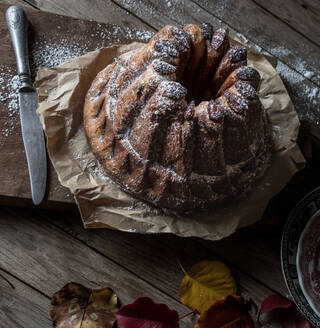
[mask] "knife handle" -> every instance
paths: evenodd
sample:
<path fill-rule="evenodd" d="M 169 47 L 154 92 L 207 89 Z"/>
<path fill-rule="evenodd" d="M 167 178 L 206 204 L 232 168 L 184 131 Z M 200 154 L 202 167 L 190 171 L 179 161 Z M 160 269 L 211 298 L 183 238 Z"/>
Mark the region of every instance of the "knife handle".
<path fill-rule="evenodd" d="M 22 84 L 21 88 L 26 90 L 33 89 L 31 78 L 28 55 L 27 36 L 28 23 L 26 15 L 24 11 L 21 7 L 17 6 L 10 6 L 6 12 L 6 19 L 12 42 L 16 58 L 18 73 Z"/>

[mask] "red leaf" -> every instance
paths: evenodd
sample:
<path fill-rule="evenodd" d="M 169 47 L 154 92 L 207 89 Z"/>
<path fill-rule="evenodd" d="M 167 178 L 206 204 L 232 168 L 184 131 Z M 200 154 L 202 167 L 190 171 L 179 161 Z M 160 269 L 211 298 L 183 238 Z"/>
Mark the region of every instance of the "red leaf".
<path fill-rule="evenodd" d="M 290 308 L 292 306 L 292 302 L 286 298 L 278 295 L 270 295 L 263 301 L 259 310 L 258 317 L 258 322 L 260 322 L 260 316 L 263 314 L 268 312 L 272 310 L 281 308 L 286 309 Z"/>
<path fill-rule="evenodd" d="M 283 309 L 282 316 L 282 328 L 309 328 L 311 327 L 308 321 L 301 315 L 293 304 L 290 300 L 284 297 L 277 295 L 271 295 L 264 300 L 261 305 L 258 315 L 258 321 L 260 324 L 260 316 L 265 313 L 269 312 L 275 309 Z"/>
<path fill-rule="evenodd" d="M 148 297 L 141 297 L 132 303 L 124 306 L 118 311 L 117 316 L 117 322 L 118 328 L 179 328 L 179 323 L 178 313 L 174 310 L 170 310 L 167 305 L 154 303 L 152 299 Z"/>

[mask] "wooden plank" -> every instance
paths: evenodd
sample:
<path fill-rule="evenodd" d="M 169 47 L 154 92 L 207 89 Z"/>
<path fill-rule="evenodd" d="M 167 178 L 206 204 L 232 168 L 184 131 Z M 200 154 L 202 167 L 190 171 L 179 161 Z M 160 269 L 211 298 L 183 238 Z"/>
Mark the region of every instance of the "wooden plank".
<path fill-rule="evenodd" d="M 247 265 L 247 258 L 241 263 L 232 260 L 237 255 L 228 254 L 234 252 L 231 246 L 234 245 L 232 240 L 226 239 L 226 244 L 230 246 L 227 251 L 221 254 L 219 246 L 215 252 L 215 243 L 211 242 L 202 244 L 200 240 L 195 238 L 182 238 L 172 235 L 146 235 L 126 233 L 104 229 L 85 230 L 81 224 L 79 216 L 71 215 L 61 215 L 58 220 L 54 213 L 50 212 L 37 211 L 47 220 L 106 256 L 116 262 L 121 263 L 132 272 L 146 280 L 151 284 L 168 293 L 179 301 L 178 290 L 184 275 L 178 264 L 179 259 L 187 269 L 201 259 L 216 259 L 218 254 L 223 261 L 229 264 L 238 284 L 239 292 L 251 298 L 258 304 L 266 297 L 276 291 L 285 295 L 287 291 L 283 279 L 274 284 L 273 280 L 278 277 L 269 272 L 268 280 L 265 274 L 261 275 L 261 270 L 257 269 L 263 262 L 265 258 L 253 257 L 249 269 Z M 246 241 L 238 240 L 238 248 L 242 248 L 242 245 L 247 245 Z M 280 268 L 280 262 L 276 259 L 272 267 Z M 259 283 L 260 277 L 263 281 L 263 285 Z M 252 248 L 256 248 L 256 244 L 252 244 Z M 275 260 L 271 257 L 270 261 Z"/>
<path fill-rule="evenodd" d="M 157 30 L 163 27 L 163 26 L 173 24 L 177 26 L 182 26 L 191 23 L 198 23 L 207 22 L 210 16 L 207 11 L 189 1 L 189 0 L 181 2 L 168 0 L 169 1 L 165 1 L 139 0 L 134 1 L 118 0 L 114 0 L 115 3 L 124 8 L 144 21 Z M 210 23 L 214 24 L 217 22 L 211 22 Z"/>
<path fill-rule="evenodd" d="M 223 260 L 237 268 L 239 268 L 253 278 L 263 283 L 271 289 L 276 291 L 287 297 L 288 291 L 283 276 L 281 268 L 280 251 L 281 236 L 275 233 L 276 237 L 270 233 L 266 234 L 261 232 L 250 229 L 250 230 L 239 231 L 227 238 L 213 243 L 201 240 L 201 244 L 208 248 L 211 251 L 215 253 Z"/>
<path fill-rule="evenodd" d="M 236 2 L 231 0 L 221 1 L 213 1 L 200 0 L 197 3 L 213 15 L 232 26 L 236 31 L 245 35 L 253 42 L 259 45 L 273 55 L 280 59 L 292 68 L 320 86 L 320 76 L 319 72 L 320 64 L 316 56 L 320 51 L 320 47 L 310 41 L 290 27 L 265 10 L 261 7 L 256 5 L 252 0 L 247 0 Z"/>
<path fill-rule="evenodd" d="M 157 29 L 169 24 L 180 26 L 190 23 L 197 23 L 210 22 L 215 28 L 224 27 L 229 28 L 231 34 L 239 37 L 246 43 L 254 48 L 278 59 L 277 70 L 284 81 L 301 120 L 319 122 L 320 117 L 319 108 L 320 96 L 318 68 L 308 66 L 307 61 L 310 56 L 312 62 L 318 61 L 316 66 L 320 65 L 315 54 L 320 52 L 319 48 L 314 45 L 280 21 L 267 14 L 260 8 L 250 3 L 246 8 L 247 1 L 210 1 L 202 0 L 197 4 L 189 0 L 182 3 L 174 1 L 160 1 L 156 2 L 140 0 L 134 1 L 114 0 L 119 4 Z M 298 39 L 304 46 L 296 45 Z M 247 17 L 254 17 L 248 21 Z M 297 64 L 300 59 L 301 63 Z"/>
<path fill-rule="evenodd" d="M 0 326 L 8 328 L 26 327 L 41 328 L 48 328 L 53 326 L 49 315 L 49 310 L 50 298 L 45 296 L 33 289 L 29 287 L 22 282 L 0 269 L 0 273 L 13 284 L 14 288 L 13 290 L 6 281 L 0 277 Z"/>
<path fill-rule="evenodd" d="M 31 26 L 29 38 L 30 58 L 33 74 L 39 66 L 52 66 L 70 58 L 78 56 L 95 49 L 117 43 L 127 43 L 144 40 L 151 37 L 150 30 L 140 30 L 131 28 L 130 25 L 120 27 L 115 25 L 85 21 L 47 13 L 43 13 L 33 9 L 26 9 Z M 7 27 L 4 20 L 0 20 L 0 35 L 2 42 L 2 51 L 0 56 L 0 145 L 2 152 L 0 159 L 0 196 L 27 199 L 31 198 L 26 159 L 22 141 L 18 107 L 18 87 L 15 60 Z M 61 186 L 53 167 L 49 164 L 47 200 L 66 203 L 73 203 L 73 198 L 67 189 Z M 7 6 L 0 4 L 0 11 L 3 16 Z"/>
<path fill-rule="evenodd" d="M 32 6 L 24 1 L 22 0 L 2 0 L 1 2 L 2 4 L 11 5 L 17 5 L 26 7 L 30 7 L 31 8 Z"/>
<path fill-rule="evenodd" d="M 108 22 L 122 22 L 124 17 L 132 17 L 123 8 L 138 17 L 149 25 L 158 29 L 167 24 L 175 22 L 181 25 L 192 22 L 203 22 L 207 15 L 206 11 L 227 24 L 232 26 L 234 30 L 248 36 L 251 40 L 282 60 L 302 74 L 305 75 L 319 85 L 320 81 L 319 69 L 320 63 L 313 55 L 320 52 L 320 47 L 312 42 L 292 28 L 275 17 L 262 7 L 257 5 L 254 1 L 250 0 L 235 2 L 231 0 L 209 1 L 205 0 L 197 1 L 184 1 L 183 3 L 175 1 L 160 1 L 156 2 L 149 0 L 128 1 L 124 0 L 114 0 L 121 8 L 116 6 L 111 2 L 97 0 L 93 2 L 70 0 L 67 5 L 63 0 L 31 0 L 38 8 L 81 18 L 93 19 L 97 21 Z M 319 20 L 316 13 L 311 14 L 302 12 L 303 17 L 300 16 L 299 5 L 291 6 L 287 4 L 285 8 L 281 5 L 283 11 L 288 10 L 292 17 L 296 17 L 300 25 L 304 25 L 308 35 L 312 30 L 315 35 L 314 27 Z M 280 13 L 276 0 L 272 0 L 268 6 L 275 6 Z M 306 26 L 305 21 L 310 21 Z"/>
<path fill-rule="evenodd" d="M 259 5 L 266 10 L 289 25 L 293 29 L 300 33 L 306 38 L 310 40 L 319 46 L 320 46 L 320 5 L 319 1 L 311 0 L 305 0 L 301 1 L 293 0 L 289 0 L 282 2 L 279 6 L 279 1 L 275 0 L 264 1 L 262 0 L 255 0 L 255 3 Z"/>
<path fill-rule="evenodd" d="M 142 20 L 128 13 L 128 12 L 111 1 L 98 0 L 90 1 L 68 0 L 70 1 L 56 0 L 28 0 L 28 2 L 42 11 L 46 11 L 57 14 L 83 19 L 110 24 L 114 24 L 132 29 L 146 29 L 146 24 Z"/>
<path fill-rule="evenodd" d="M 123 260 L 116 262 L 92 250 L 81 241 L 77 240 L 73 237 L 40 218 L 32 217 L 21 211 L 3 209 L 1 213 L 0 226 L 1 235 L 0 244 L 0 259 L 1 267 L 34 288 L 39 290 L 47 295 L 51 295 L 69 281 L 75 281 L 92 288 L 106 287 L 108 286 L 114 289 L 123 304 L 131 302 L 139 296 L 148 295 L 158 302 L 162 302 L 177 310 L 181 315 L 187 313 L 188 309 L 172 297 L 168 293 L 159 291 L 156 287 L 147 282 L 147 277 L 141 278 L 123 266 Z M 193 327 L 193 318 L 187 317 L 181 323 L 181 327 Z M 172 279 L 167 275 L 167 279 Z"/>

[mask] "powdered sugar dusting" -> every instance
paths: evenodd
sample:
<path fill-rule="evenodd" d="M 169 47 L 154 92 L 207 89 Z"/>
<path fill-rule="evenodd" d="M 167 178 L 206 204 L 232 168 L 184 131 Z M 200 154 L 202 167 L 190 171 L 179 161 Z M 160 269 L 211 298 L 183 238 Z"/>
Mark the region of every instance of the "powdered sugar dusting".
<path fill-rule="evenodd" d="M 245 60 L 247 55 L 247 50 L 245 47 L 241 46 L 234 46 L 228 51 L 228 55 L 231 62 L 238 62 L 242 60 Z"/>
<path fill-rule="evenodd" d="M 272 54 L 279 58 L 292 56 L 289 59 L 295 61 L 294 70 L 278 59 L 276 69 L 284 82 L 289 92 L 291 98 L 299 115 L 299 119 L 311 121 L 319 125 L 320 121 L 319 102 L 320 104 L 320 91 L 316 84 L 313 83 L 313 80 L 320 80 L 319 73 L 316 73 L 310 69 L 307 63 L 299 57 L 293 56 L 290 50 L 283 46 L 273 48 Z M 247 39 L 244 35 L 237 33 L 236 36 L 243 42 L 249 45 L 252 50 L 254 51 L 270 57 L 270 53 L 267 52 Z"/>
<path fill-rule="evenodd" d="M 31 68 L 34 74 L 41 66 L 52 67 L 58 65 L 68 60 L 84 54 L 89 50 L 85 47 L 81 47 L 76 44 L 68 44 L 67 40 L 63 39 L 58 43 L 50 43 L 36 42 L 33 50 L 30 55 Z M 7 137 L 13 134 L 13 133 L 19 125 L 19 96 L 20 80 L 18 75 L 14 75 L 15 70 L 4 66 L 0 66 L 0 82 L 1 88 L 0 95 L 0 99 L 5 105 L 8 110 L 7 113 L 7 118 L 1 132 L 4 137 Z"/>
<path fill-rule="evenodd" d="M 147 42 L 153 36 L 154 31 L 144 30 L 133 27 L 110 25 L 106 26 L 103 24 L 97 24 L 96 28 L 90 31 L 87 38 L 77 42 L 66 37 L 62 39 L 58 37 L 52 40 L 39 40 L 33 43 L 31 49 L 29 49 L 30 55 L 30 64 L 33 76 L 35 76 L 37 70 L 41 67 L 52 67 L 63 63 L 86 53 L 90 50 L 94 50 L 91 43 L 90 38 L 98 38 L 100 43 L 96 44 L 96 49 L 111 44 L 127 43 L 135 41 Z M 7 118 L 4 125 L 1 129 L 2 136 L 7 137 L 13 134 L 13 133 L 19 125 L 19 107 L 18 92 L 20 84 L 19 78 L 16 74 L 16 69 L 4 66 L 0 66 L 0 101 L 4 103 L 7 110 Z M 57 26 L 57 30 L 61 30 L 61 26 Z"/>
<path fill-rule="evenodd" d="M 312 121 L 319 125 L 319 111 L 320 95 L 319 88 L 314 84 L 310 81 L 287 66 L 280 61 L 278 61 L 276 68 L 277 71 L 283 80 L 285 84 L 288 89 L 293 102 L 299 114 L 300 119 Z"/>
<path fill-rule="evenodd" d="M 291 60 L 294 61 L 294 66 L 295 70 L 299 72 L 301 74 L 306 78 L 312 80 L 314 79 L 318 81 L 320 80 L 320 74 L 310 70 L 310 65 L 305 61 L 294 54 L 288 49 L 282 46 L 280 46 L 273 49 L 272 52 L 274 55 L 280 58 L 286 57 L 290 57 Z"/>
<path fill-rule="evenodd" d="M 183 52 L 190 48 L 191 44 L 189 35 L 183 30 L 176 27 L 173 30 L 175 37 L 176 43 L 177 41 L 176 46 L 177 46 L 179 51 L 183 51 Z"/>
<path fill-rule="evenodd" d="M 161 74 L 167 75 L 172 74 L 176 71 L 176 67 L 166 62 L 159 59 L 155 59 L 152 63 L 153 67 L 155 71 Z"/>
<path fill-rule="evenodd" d="M 247 37 L 240 33 L 236 33 L 235 36 L 240 39 L 242 43 L 244 43 L 248 45 L 252 51 L 259 53 L 264 53 L 264 50 L 259 46 L 255 44 L 249 40 L 248 41 Z M 268 52 L 267 55 L 269 55 Z M 232 34 L 231 32 L 230 34 Z"/>
<path fill-rule="evenodd" d="M 32 67 L 36 70 L 40 67 L 44 66 L 47 67 L 52 67 L 60 64 L 66 61 L 82 55 L 94 49 L 90 46 L 89 38 L 86 43 L 84 39 L 80 43 L 72 41 L 66 37 L 58 40 L 51 40 L 50 42 L 42 41 L 35 42 L 34 49 L 31 54 L 31 59 Z M 91 31 L 90 37 L 97 38 L 102 42 L 95 47 L 97 49 L 105 45 L 105 41 L 109 41 L 113 44 L 123 43 L 125 39 L 129 41 L 135 41 L 148 42 L 155 32 L 146 30 L 140 30 L 133 27 L 123 27 L 112 25 L 107 28 L 102 24 L 98 23 L 96 29 Z"/>
<path fill-rule="evenodd" d="M 37 70 L 41 67 L 52 67 L 74 58 L 82 55 L 89 51 L 87 46 L 80 45 L 76 43 L 72 44 L 66 39 L 62 39 L 58 42 L 47 43 L 43 42 L 36 42 L 34 50 L 31 55 L 31 65 L 34 70 Z"/>
<path fill-rule="evenodd" d="M 286 48 L 282 46 L 277 47 L 273 48 L 273 53 L 278 56 L 287 56 L 291 54 L 291 52 Z"/>
<path fill-rule="evenodd" d="M 159 11 L 167 17 L 173 17 L 176 23 L 183 25 L 190 23 L 190 19 L 186 13 L 186 9 L 183 2 L 180 0 L 161 0 L 161 6 L 158 6 L 156 1 L 127 0 L 121 0 L 121 5 L 125 8 L 132 13 L 134 13 L 140 17 L 151 17 L 156 18 L 154 21 L 158 28 L 168 24 L 168 20 L 161 17 L 163 15 L 159 15 Z M 200 12 L 199 7 L 190 3 L 194 12 Z"/>
<path fill-rule="evenodd" d="M 205 40 L 209 40 L 209 42 L 212 38 L 213 32 L 213 26 L 211 24 L 207 23 L 202 23 L 201 26 L 201 30 L 203 37 Z"/>
<path fill-rule="evenodd" d="M 252 100 L 257 98 L 257 93 L 255 89 L 248 83 L 240 81 L 239 81 L 237 82 L 236 82 L 235 86 L 243 97 L 246 99 Z"/>
<path fill-rule="evenodd" d="M 179 82 L 171 81 L 164 81 L 160 84 L 159 91 L 160 89 L 160 93 L 164 93 L 168 98 L 176 100 L 179 100 L 186 96 L 187 92 L 187 89 L 182 86 Z"/>
<path fill-rule="evenodd" d="M 258 79 L 259 75 L 258 71 L 253 68 L 249 66 L 243 66 L 238 69 L 238 71 L 237 75 L 240 79 L 245 80 L 251 80 L 255 78 L 256 76 Z"/>
<path fill-rule="evenodd" d="M 105 25 L 99 23 L 96 30 L 91 31 L 90 37 L 98 37 L 102 40 L 112 40 L 112 43 L 116 44 L 123 43 L 123 40 L 126 39 L 133 41 L 133 40 L 138 41 L 145 42 L 149 41 L 154 34 L 154 31 L 137 29 L 136 27 L 121 26 L 115 25 L 108 25 L 108 28 L 105 28 Z"/>
<path fill-rule="evenodd" d="M 178 57 L 179 55 L 179 53 L 176 48 L 173 44 L 167 41 L 157 41 L 154 46 L 155 50 L 163 54 L 166 54 L 174 57 Z"/>
<path fill-rule="evenodd" d="M 229 93 L 227 90 L 224 94 L 224 95 L 227 99 L 227 101 L 231 108 L 238 113 L 244 113 L 248 108 L 248 101 L 243 97 L 233 93 Z"/>
<path fill-rule="evenodd" d="M 226 30 L 221 28 L 214 33 L 212 38 L 211 40 L 211 44 L 214 48 L 214 49 L 218 50 L 221 46 L 223 43 L 223 42 L 227 41 L 227 39 Z"/>
<path fill-rule="evenodd" d="M 7 119 L 2 127 L 1 132 L 2 136 L 7 137 L 13 133 L 19 124 L 19 119 L 18 111 L 19 107 L 18 92 L 20 85 L 20 81 L 18 75 L 13 75 L 10 69 L 8 70 L 5 66 L 0 66 L 0 101 L 4 103 L 8 109 L 7 114 Z"/>

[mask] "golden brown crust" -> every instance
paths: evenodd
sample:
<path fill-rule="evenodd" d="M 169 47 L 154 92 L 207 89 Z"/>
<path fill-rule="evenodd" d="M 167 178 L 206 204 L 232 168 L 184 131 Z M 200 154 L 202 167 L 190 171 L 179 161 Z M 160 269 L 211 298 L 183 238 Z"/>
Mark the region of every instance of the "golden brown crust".
<path fill-rule="evenodd" d="M 211 82 L 211 88 L 212 94 L 216 94 L 220 87 L 227 78 L 233 71 L 239 67 L 247 65 L 247 51 L 245 47 L 241 46 L 233 46 L 226 52 L 219 65 L 215 73 Z"/>
<path fill-rule="evenodd" d="M 262 175 L 266 169 L 270 155 L 269 137 L 266 117 L 256 93 L 260 77 L 255 70 L 242 66 L 246 65 L 246 50 L 242 47 L 234 47 L 229 50 L 229 42 L 226 30 L 214 31 L 209 23 L 201 26 L 189 25 L 182 30 L 173 26 L 166 26 L 161 30 L 142 48 L 123 55 L 98 74 L 87 94 L 84 109 L 84 126 L 91 149 L 105 169 L 106 174 L 119 184 L 122 189 L 139 198 L 159 206 L 182 210 L 214 206 L 249 189 L 254 181 Z M 211 100 L 197 103 L 201 97 L 209 96 Z"/>
<path fill-rule="evenodd" d="M 218 97 L 222 95 L 224 91 L 234 84 L 239 81 L 244 81 L 248 83 L 254 87 L 257 91 L 259 85 L 260 79 L 260 75 L 257 70 L 251 67 L 247 66 L 242 66 L 237 69 L 234 70 L 225 80 L 217 93 Z"/>
<path fill-rule="evenodd" d="M 206 87 L 209 81 L 212 77 L 216 70 L 223 56 L 229 48 L 228 30 L 220 29 L 213 33 L 212 38 L 207 41 L 207 53 L 206 66 L 204 70 L 205 71 L 204 76 L 204 80 L 202 86 L 203 90 L 206 90 L 203 94 L 205 99 L 212 99 L 214 95 L 209 88 Z"/>

